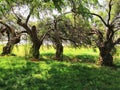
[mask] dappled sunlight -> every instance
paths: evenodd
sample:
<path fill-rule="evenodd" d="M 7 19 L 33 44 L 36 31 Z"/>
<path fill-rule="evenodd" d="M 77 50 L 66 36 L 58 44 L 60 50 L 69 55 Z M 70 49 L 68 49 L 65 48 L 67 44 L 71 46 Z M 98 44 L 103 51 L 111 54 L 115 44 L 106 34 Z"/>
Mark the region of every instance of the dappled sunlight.
<path fill-rule="evenodd" d="M 4 89 L 14 90 L 27 89 L 47 90 L 50 89 L 54 90 L 55 89 L 61 90 L 76 89 L 81 90 L 88 89 L 86 90 L 99 89 L 109 90 L 109 88 L 115 89 L 119 89 L 120 87 L 119 88 L 120 81 L 119 83 L 120 73 L 120 69 L 115 70 L 111 68 L 101 67 L 91 63 L 84 63 L 80 62 L 76 63 L 68 62 L 61 62 L 50 60 L 41 61 L 36 63 L 33 62 L 29 60 L 25 60 L 24 58 L 20 57 L 9 57 L 9 60 L 4 59 L 0 58 L 0 86 Z M 112 86 L 108 86 L 111 84 L 112 84 Z M 113 77 L 114 75 L 114 79 Z"/>
<path fill-rule="evenodd" d="M 0 62 L 0 90 L 120 90 L 120 46 L 117 44 L 120 44 L 120 8 L 120 0 L 0 0 Z"/>
<path fill-rule="evenodd" d="M 116 90 L 120 88 L 119 86 L 120 82 L 119 83 L 120 79 L 120 68 L 118 67 L 114 68 L 110 67 L 99 66 L 96 64 L 98 57 L 98 51 L 95 51 L 91 48 L 79 48 L 75 49 L 66 47 L 65 50 L 63 57 L 64 61 L 61 62 L 56 60 L 53 60 L 54 54 L 54 50 L 53 48 L 49 49 L 45 48 L 43 49 L 45 50 L 41 49 L 41 57 L 39 61 L 35 62 L 36 61 L 31 61 L 31 59 L 23 57 L 24 55 L 24 53 L 21 54 L 17 56 L 4 56 L 0 57 L 0 85 L 3 89 L 14 90 L 19 90 L 24 89 L 31 90 L 29 89 L 38 90 L 64 90 L 76 89 L 79 90 L 87 90 L 98 89 L 108 90 L 112 88 L 112 90 Z M 117 56 L 115 60 L 116 65 L 118 65 L 119 67 L 120 64 L 118 56 Z M 19 48 L 18 52 L 19 54 L 19 50 L 23 50 Z M 16 49 L 13 50 L 16 52 Z M 49 52 L 49 53 L 46 52 L 50 51 Z M 18 47 L 21 48 L 23 47 Z"/>

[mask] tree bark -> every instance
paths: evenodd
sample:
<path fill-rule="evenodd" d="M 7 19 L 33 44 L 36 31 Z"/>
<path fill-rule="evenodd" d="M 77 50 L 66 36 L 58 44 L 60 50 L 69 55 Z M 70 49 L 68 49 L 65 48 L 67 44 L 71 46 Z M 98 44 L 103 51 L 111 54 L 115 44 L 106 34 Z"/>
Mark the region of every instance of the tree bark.
<path fill-rule="evenodd" d="M 56 43 L 56 52 L 55 57 L 57 60 L 61 60 L 62 62 L 63 58 L 63 48 L 62 43 Z"/>
<path fill-rule="evenodd" d="M 104 47 L 100 47 L 99 50 L 100 51 L 98 63 L 102 66 L 113 66 L 114 65 L 113 62 L 113 57 L 110 52 L 111 52 L 111 51 L 113 48 L 112 44 L 105 44 L 105 46 Z"/>
<path fill-rule="evenodd" d="M 37 59 L 41 58 L 39 57 L 40 53 L 39 50 L 42 44 L 41 44 L 34 42 L 33 43 L 33 44 L 31 48 L 30 47 L 30 51 L 31 57 L 32 57 L 36 59 Z"/>
<path fill-rule="evenodd" d="M 39 60 L 40 56 L 39 58 L 40 54 L 39 50 L 42 44 L 43 40 L 44 39 L 39 39 L 37 35 L 37 33 L 36 26 L 32 26 L 32 29 L 30 34 L 29 34 L 32 42 L 33 44 L 31 48 L 30 49 L 30 53 L 32 58 Z"/>
<path fill-rule="evenodd" d="M 13 38 L 14 39 L 9 40 L 5 47 L 3 47 L 3 51 L 1 55 L 4 55 L 2 56 L 6 55 L 11 54 L 11 53 L 13 49 L 14 45 L 20 42 L 20 36 L 17 36 Z"/>
<path fill-rule="evenodd" d="M 14 46 L 14 44 L 13 44 L 9 42 L 8 42 L 4 48 L 3 46 L 3 50 L 1 55 L 3 56 L 6 55 L 11 54 L 11 52 Z"/>

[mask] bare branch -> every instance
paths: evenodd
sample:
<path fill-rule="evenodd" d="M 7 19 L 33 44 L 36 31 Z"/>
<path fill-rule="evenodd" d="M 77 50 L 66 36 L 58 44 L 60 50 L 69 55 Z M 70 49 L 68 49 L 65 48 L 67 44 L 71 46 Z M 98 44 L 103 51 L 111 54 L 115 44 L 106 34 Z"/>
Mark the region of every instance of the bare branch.
<path fill-rule="evenodd" d="M 27 24 L 29 20 L 32 13 L 33 13 L 34 7 L 34 5 L 31 10 L 30 8 L 30 11 L 28 15 L 25 23 Z"/>
<path fill-rule="evenodd" d="M 118 29 L 113 32 L 115 33 L 117 32 L 120 31 L 119 29 Z"/>
<path fill-rule="evenodd" d="M 49 30 L 44 34 L 41 36 L 40 41 L 43 41 L 47 34 L 52 30 L 54 30 L 52 29 L 50 30 Z"/>
<path fill-rule="evenodd" d="M 17 24 L 21 26 L 30 34 L 31 34 L 31 30 L 26 23 L 22 23 L 21 19 L 18 17 Z"/>
<path fill-rule="evenodd" d="M 23 33 L 29 33 L 26 31 L 21 31 L 20 33 L 22 34 Z"/>
<path fill-rule="evenodd" d="M 109 40 L 113 40 L 112 39 L 115 33 L 112 29 L 111 31 L 111 33 L 109 39 Z"/>
<path fill-rule="evenodd" d="M 109 2 L 109 6 L 108 17 L 107 24 L 108 26 L 111 18 L 111 14 L 112 4 L 111 5 L 112 0 L 110 0 Z"/>
<path fill-rule="evenodd" d="M 115 23 L 116 20 L 120 19 L 120 16 L 116 17 L 111 23 L 111 24 Z"/>
<path fill-rule="evenodd" d="M 9 2 L 10 1 L 6 0 L 7 4 L 8 4 L 12 11 L 15 16 L 16 21 L 18 18 L 19 18 L 16 13 L 15 13 L 13 8 Z"/>
<path fill-rule="evenodd" d="M 90 14 L 98 17 L 99 19 L 100 17 L 100 19 L 106 27 L 107 25 L 103 18 L 99 15 L 94 13 L 90 13 Z"/>
<path fill-rule="evenodd" d="M 119 44 L 120 44 L 120 38 L 118 38 L 114 43 L 114 45 Z"/>
<path fill-rule="evenodd" d="M 77 42 L 74 42 L 76 41 L 70 38 L 60 37 L 62 40 L 68 41 L 72 42 L 77 48 L 79 46 Z"/>
<path fill-rule="evenodd" d="M 73 6 L 72 10 L 76 10 L 76 6 L 74 0 L 70 0 L 71 2 L 72 8 Z"/>
<path fill-rule="evenodd" d="M 11 30 L 11 27 L 2 21 L 0 19 L 0 23 L 7 27 L 7 28 Z"/>

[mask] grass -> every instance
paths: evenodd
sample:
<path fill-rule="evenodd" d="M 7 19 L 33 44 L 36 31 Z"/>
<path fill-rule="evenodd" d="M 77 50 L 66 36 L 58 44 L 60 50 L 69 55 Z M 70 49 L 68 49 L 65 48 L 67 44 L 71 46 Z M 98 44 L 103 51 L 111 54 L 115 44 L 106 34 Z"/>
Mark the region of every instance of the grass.
<path fill-rule="evenodd" d="M 17 56 L 13 57 L 14 56 L 8 56 L 0 57 L 0 90 L 120 90 L 120 67 L 116 68 L 102 67 L 96 65 L 95 63 L 98 57 L 98 53 L 97 49 L 95 52 L 93 49 L 89 48 L 82 48 L 78 49 L 68 48 L 67 47 L 65 48 L 64 57 L 65 62 L 60 62 L 52 60 L 53 55 L 54 57 L 54 52 L 55 52 L 53 48 L 47 49 L 49 48 L 41 48 L 41 57 L 43 58 L 41 61 L 37 62 L 33 62 L 28 59 L 23 58 L 24 54 L 21 48 L 25 48 L 24 47 L 20 47 L 18 51 L 16 47 L 13 52 L 13 53 L 17 52 Z M 118 57 L 116 56 L 115 62 L 118 66 L 120 65 L 120 61 Z M 77 62 L 75 61 L 76 59 L 77 61 Z"/>

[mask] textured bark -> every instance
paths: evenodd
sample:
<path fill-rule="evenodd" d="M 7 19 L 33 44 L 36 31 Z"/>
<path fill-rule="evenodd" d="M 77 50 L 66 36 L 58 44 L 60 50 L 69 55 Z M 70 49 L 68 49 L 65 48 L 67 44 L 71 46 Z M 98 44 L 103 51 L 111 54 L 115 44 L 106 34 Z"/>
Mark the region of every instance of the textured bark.
<path fill-rule="evenodd" d="M 40 57 L 39 58 L 40 54 L 39 50 L 42 44 L 43 40 L 44 39 L 39 39 L 37 35 L 37 33 L 36 26 L 32 26 L 31 33 L 29 34 L 32 42 L 33 44 L 31 48 L 30 47 L 30 51 L 31 57 L 35 59 L 39 59 Z"/>
<path fill-rule="evenodd" d="M 30 49 L 30 53 L 33 58 L 38 59 L 39 59 L 40 52 L 39 51 L 41 45 L 36 43 L 33 43 L 32 47 Z"/>
<path fill-rule="evenodd" d="M 62 43 L 57 43 L 56 46 L 56 52 L 55 57 L 57 60 L 61 60 L 62 62 L 63 58 L 63 48 Z"/>
<path fill-rule="evenodd" d="M 99 55 L 99 61 L 98 61 L 100 65 L 105 66 L 113 66 L 114 65 L 113 62 L 113 56 L 111 55 L 111 51 L 114 47 L 113 43 L 111 43 L 110 41 L 106 43 L 103 43 L 103 46 L 99 47 L 100 55 L 99 53 L 100 57 Z"/>
<path fill-rule="evenodd" d="M 55 57 L 56 60 L 61 60 L 62 62 L 63 58 L 63 52 L 62 39 L 60 38 L 60 34 L 59 29 L 57 25 L 59 21 L 60 20 L 54 20 L 54 34 L 53 38 L 55 45 L 56 50 Z"/>
<path fill-rule="evenodd" d="M 8 42 L 4 48 L 3 46 L 3 51 L 1 55 L 4 55 L 2 56 L 6 55 L 11 54 L 11 52 L 14 46 L 14 44 Z"/>
<path fill-rule="evenodd" d="M 100 52 L 99 61 L 98 61 L 100 65 L 105 66 L 113 66 L 113 58 L 111 54 L 109 53 L 111 52 L 106 51 L 105 47 L 104 49 L 103 47 L 101 51 L 100 49 Z"/>
<path fill-rule="evenodd" d="M 3 50 L 2 55 L 6 55 L 11 54 L 11 53 L 13 49 L 14 45 L 20 42 L 20 36 L 17 36 L 13 38 L 14 39 L 9 40 L 5 47 L 3 47 Z"/>

